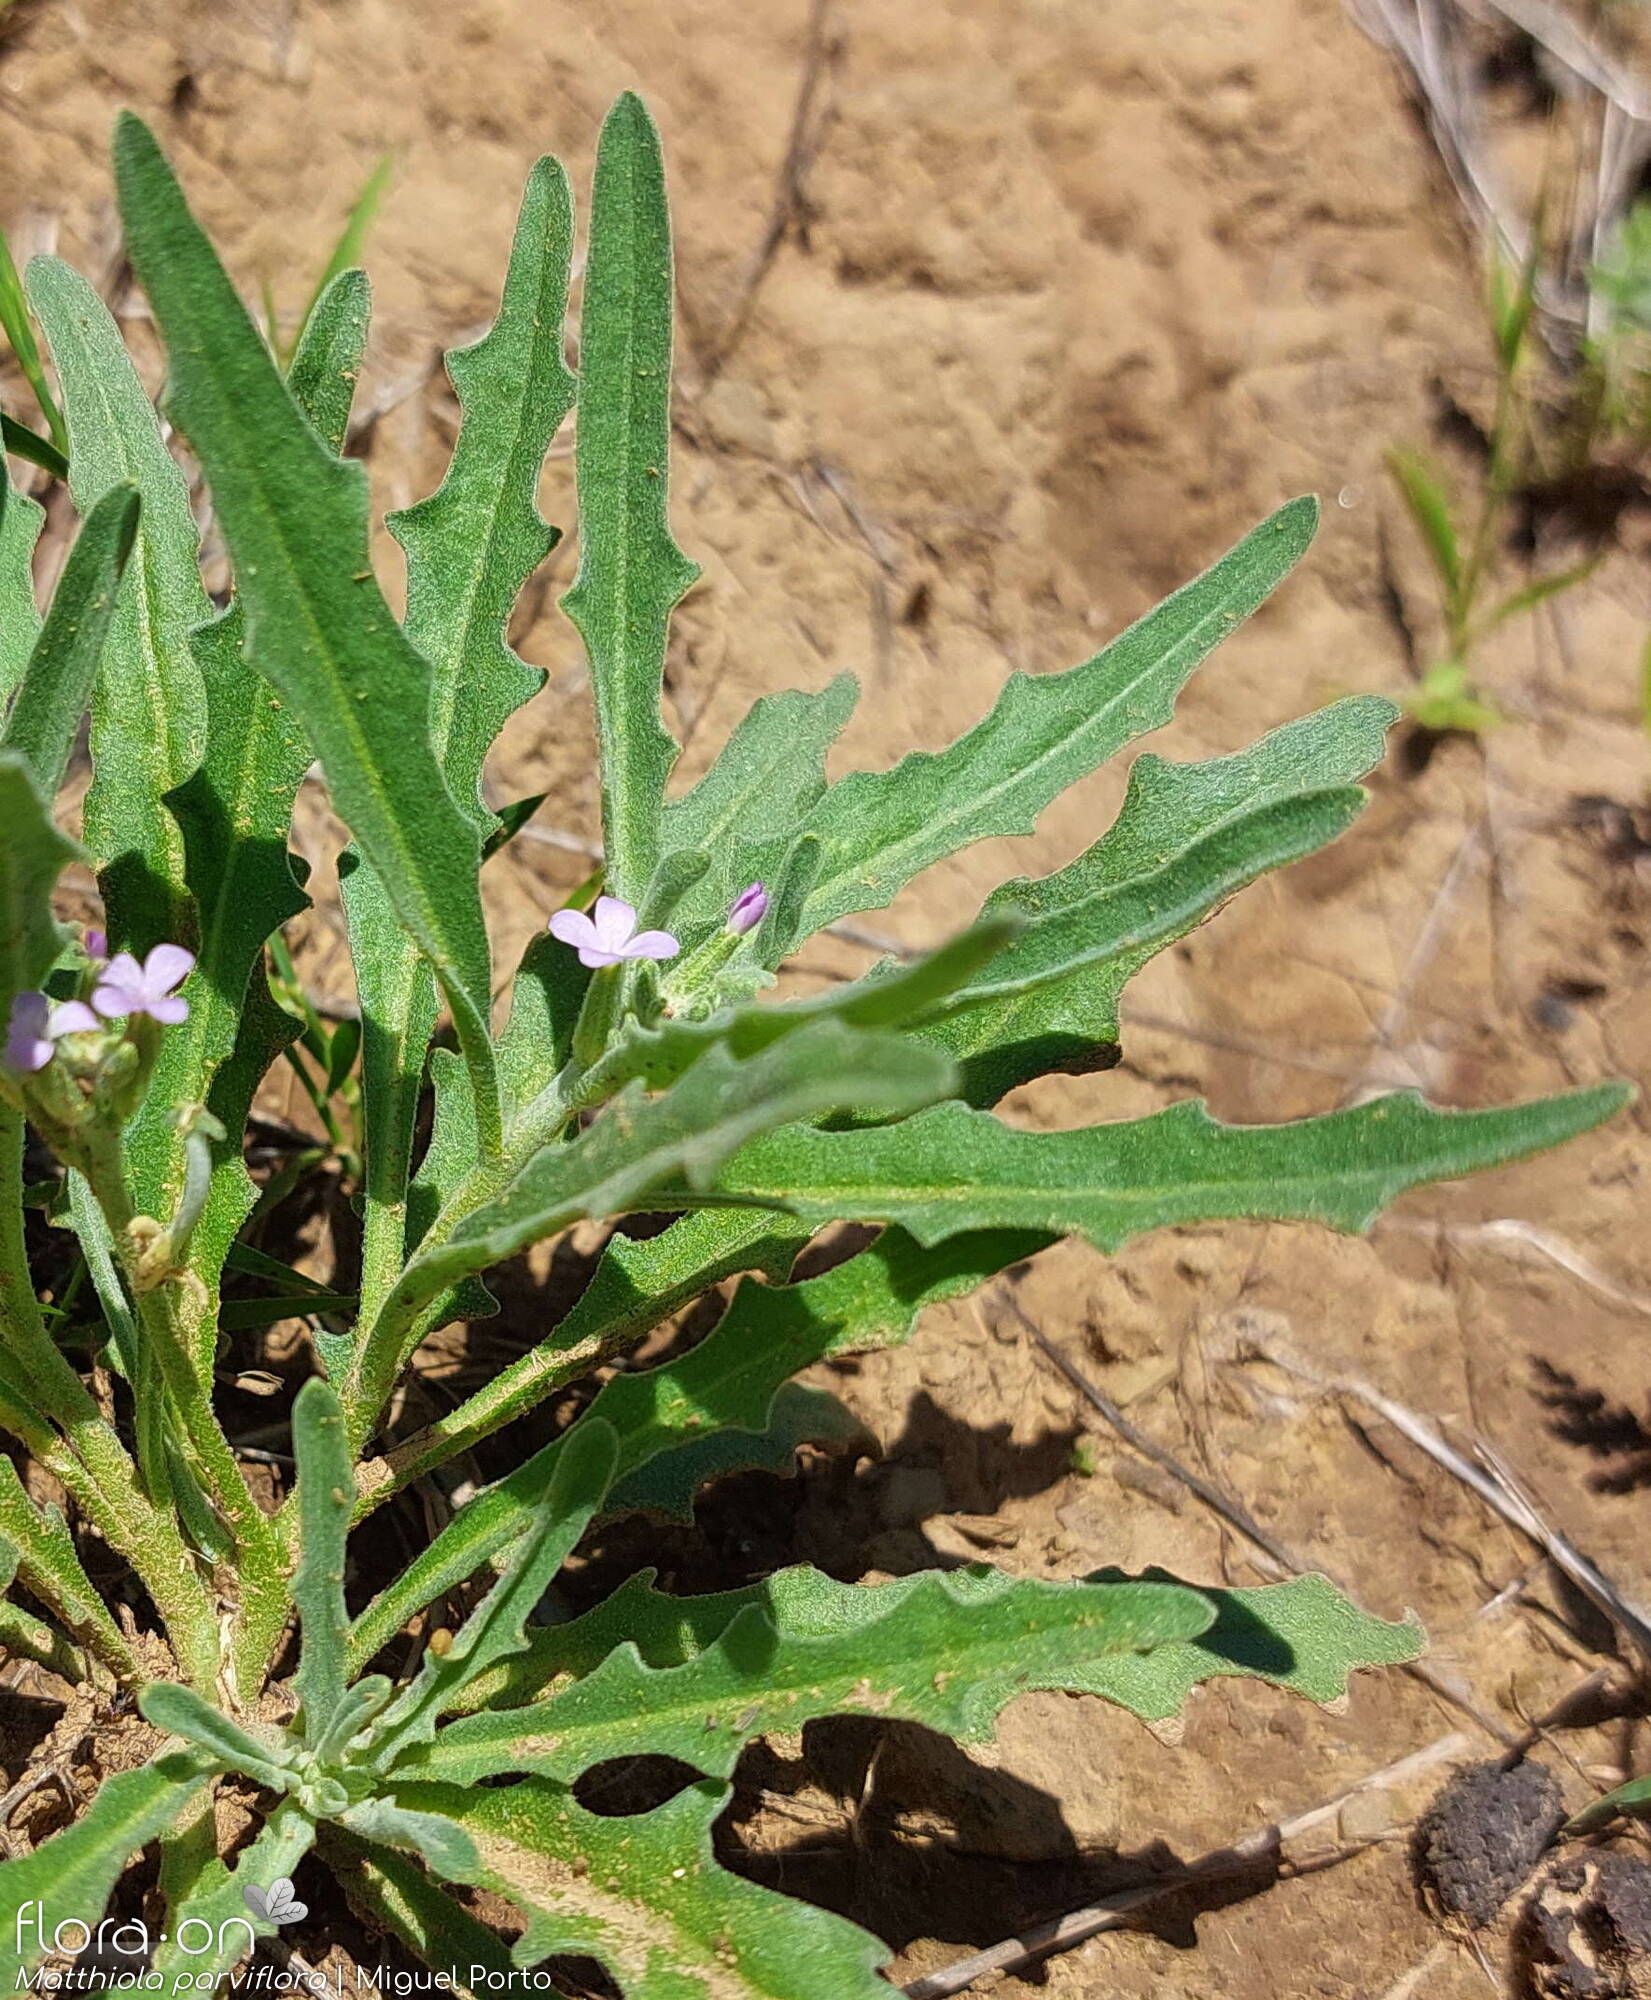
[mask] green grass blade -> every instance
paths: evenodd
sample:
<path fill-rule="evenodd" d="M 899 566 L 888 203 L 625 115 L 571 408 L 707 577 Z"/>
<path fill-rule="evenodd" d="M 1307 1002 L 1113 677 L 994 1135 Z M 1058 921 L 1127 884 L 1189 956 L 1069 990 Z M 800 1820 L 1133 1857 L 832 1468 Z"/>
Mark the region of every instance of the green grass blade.
<path fill-rule="evenodd" d="M 326 290 L 342 274 L 360 264 L 368 235 L 393 175 L 396 161 L 393 149 L 384 152 L 370 171 L 320 274 L 300 321 L 293 345 L 294 352 L 301 346 Z"/>
<path fill-rule="evenodd" d="M 580 543 L 579 573 L 562 606 L 581 633 L 590 661 L 602 771 L 607 891 L 639 906 L 655 869 L 665 785 L 678 748 L 661 721 L 660 706 L 669 617 L 699 573 L 671 540 L 667 506 L 673 286 L 669 217 L 658 135 L 641 101 L 627 92 L 609 113 L 599 142 L 581 323 L 576 448 Z"/>
<path fill-rule="evenodd" d="M 29 294 L 51 346 L 63 394 L 71 444 L 70 489 L 82 516 L 113 486 L 130 482 L 141 492 L 142 514 L 92 705 L 93 781 L 85 803 L 85 841 L 97 861 L 111 945 L 143 951 L 162 938 L 193 942 L 182 835 L 161 798 L 198 768 L 205 744 L 205 694 L 190 645 L 190 632 L 212 615 L 199 575 L 198 536 L 183 475 L 164 444 L 156 415 L 110 314 L 87 281 L 56 258 L 34 258 L 28 273 Z"/>
<path fill-rule="evenodd" d="M 118 593 L 138 527 L 140 500 L 135 486 L 118 485 L 109 489 L 90 511 L 73 546 L 16 697 L 0 731 L 0 749 L 14 751 L 25 759 L 43 797 L 53 799 L 61 785 L 81 719 L 90 701 Z"/>
<path fill-rule="evenodd" d="M 171 408 L 206 468 L 246 608 L 248 655 L 292 706 L 319 755 L 337 807 L 441 981 L 476 1091 L 479 1127 L 496 1150 L 501 1119 L 488 1026 L 490 960 L 476 883 L 481 840 L 446 788 L 428 737 L 429 669 L 391 616 L 370 566 L 365 471 L 332 456 L 301 415 L 147 128 L 127 114 L 116 127 L 116 176 L 131 256 L 169 344 Z"/>
<path fill-rule="evenodd" d="M 301 1389 L 293 1408 L 293 1437 L 296 1462 L 300 1558 L 292 1589 L 300 1620 L 301 1652 L 295 1682 L 305 1739 L 313 1746 L 320 1741 L 343 1697 L 346 1685 L 345 1650 L 349 1623 L 344 1599 L 345 1546 L 355 1498 L 353 1468 L 337 1396 L 321 1381 L 314 1377 Z"/>
<path fill-rule="evenodd" d="M 970 1229 L 1014 1227 L 1080 1234 L 1108 1253 L 1154 1227 L 1223 1219 L 1311 1220 L 1348 1232 L 1362 1231 L 1397 1193 L 1428 1182 L 1456 1178 L 1540 1151 L 1596 1127 L 1632 1099 L 1627 1086 L 1607 1084 L 1517 1106 L 1479 1111 L 1436 1111 L 1410 1091 L 1379 1098 L 1348 1110 L 1273 1126 L 1227 1127 L 1213 1120 L 1200 1100 L 1189 1100 L 1144 1118 L 1064 1132 L 1017 1132 L 987 1113 L 948 1103 L 876 1130 L 834 1133 L 799 1127 L 757 1138 L 716 1173 L 702 1198 L 685 1186 L 653 1190 L 663 1208 L 708 1197 L 760 1202 L 820 1223 L 833 1219 L 896 1222 L 927 1244 Z"/>
<path fill-rule="evenodd" d="M 53 445 L 60 456 L 69 448 L 62 414 L 48 385 L 25 294 L 4 230 L 0 230 L 0 324 L 47 422 Z"/>
<path fill-rule="evenodd" d="M 913 753 L 890 771 L 853 774 L 830 787 L 803 825 L 823 842 L 822 863 L 793 935 L 775 935 L 766 950 L 770 960 L 793 949 L 800 938 L 854 912 L 884 907 L 908 880 L 950 853 L 987 837 L 1030 833 L 1043 807 L 1134 737 L 1168 721 L 1181 687 L 1208 653 L 1262 603 L 1308 547 L 1317 521 L 1316 502 L 1305 498 L 1288 503 L 1203 574 L 1167 598 L 1088 662 L 1061 675 L 1012 675 L 989 716 L 941 753 Z M 750 851 L 749 874 L 771 882 L 781 874 L 787 842 L 786 838 Z"/>
<path fill-rule="evenodd" d="M 42 623 L 33 589 L 33 553 L 44 518 L 44 509 L 12 484 L 4 453 L 0 451 L 0 704 L 4 703 L 21 678 Z"/>
<path fill-rule="evenodd" d="M 0 411 L 0 447 L 7 452 L 31 462 L 60 480 L 68 477 L 68 459 L 47 439 L 42 437 L 26 425 Z"/>
<path fill-rule="evenodd" d="M 1463 558 L 1449 499 L 1435 470 L 1427 460 L 1414 451 L 1391 450 L 1386 460 L 1407 508 L 1429 554 L 1439 578 L 1445 600 L 1447 620 L 1455 620 L 1465 576 Z"/>

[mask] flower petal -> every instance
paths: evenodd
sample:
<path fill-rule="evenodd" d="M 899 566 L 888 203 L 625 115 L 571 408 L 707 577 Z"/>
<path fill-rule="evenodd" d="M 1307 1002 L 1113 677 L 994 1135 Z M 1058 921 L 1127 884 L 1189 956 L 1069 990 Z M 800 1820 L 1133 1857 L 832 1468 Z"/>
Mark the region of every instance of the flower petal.
<path fill-rule="evenodd" d="M 553 914 L 548 923 L 549 933 L 559 941 L 572 946 L 582 947 L 594 944 L 596 937 L 595 927 L 587 913 L 570 908 L 565 908 Z"/>
<path fill-rule="evenodd" d="M 9 1070 L 28 1073 L 41 1069 L 52 1058 L 52 1043 L 44 1037 L 51 1004 L 45 994 L 26 990 L 14 996 L 7 1025 L 6 1041 L 0 1059 Z"/>
<path fill-rule="evenodd" d="M 679 941 L 671 934 L 662 930 L 647 930 L 633 937 L 625 944 L 621 955 L 627 959 L 643 959 L 664 960 L 675 956 L 682 950 Z"/>
<path fill-rule="evenodd" d="M 606 968 L 621 962 L 624 954 L 604 949 L 596 944 L 580 948 L 578 954 L 581 964 L 592 969 Z"/>
<path fill-rule="evenodd" d="M 598 897 L 594 909 L 595 930 L 598 943 L 603 949 L 623 954 L 623 949 L 636 930 L 637 912 L 633 906 L 619 898 L 603 895 Z"/>
<path fill-rule="evenodd" d="M 196 962 L 195 955 L 182 946 L 167 941 L 153 947 L 147 956 L 144 965 L 144 983 L 152 995 L 158 996 L 170 993 L 178 987 L 193 969 Z"/>
<path fill-rule="evenodd" d="M 168 1025 L 180 1023 L 189 1017 L 190 1003 L 180 996 L 163 994 L 150 999 L 145 1010 L 155 1021 Z"/>
<path fill-rule="evenodd" d="M 96 1012 L 107 1019 L 129 1014 L 142 1008 L 146 995 L 142 970 L 130 953 L 121 952 L 108 964 L 103 978 L 93 990 L 91 1004 Z"/>
<path fill-rule="evenodd" d="M 53 1040 L 66 1034 L 98 1031 L 102 1025 L 98 1018 L 85 1003 L 75 1000 L 58 1004 L 51 1009 L 46 1031 Z"/>

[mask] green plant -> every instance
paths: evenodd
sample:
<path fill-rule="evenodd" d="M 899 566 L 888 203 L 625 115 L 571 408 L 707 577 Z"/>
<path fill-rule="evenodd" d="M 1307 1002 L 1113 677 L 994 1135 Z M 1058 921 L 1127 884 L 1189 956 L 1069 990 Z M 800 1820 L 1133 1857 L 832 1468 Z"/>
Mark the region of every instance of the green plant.
<path fill-rule="evenodd" d="M 1513 273 L 1499 257 L 1493 264 L 1488 299 L 1496 366 L 1496 401 L 1489 431 L 1482 487 L 1466 515 L 1453 500 L 1440 467 L 1419 451 L 1397 448 L 1388 453 L 1389 470 L 1431 562 L 1438 590 L 1442 652 L 1424 671 L 1418 691 L 1404 704 L 1410 718 L 1426 729 L 1478 733 L 1503 719 L 1476 687 L 1471 662 L 1476 648 L 1495 630 L 1582 581 L 1597 566 L 1594 559 L 1543 575 L 1488 605 L 1484 601 L 1495 559 L 1508 531 L 1510 504 L 1531 475 L 1532 415 L 1525 379 L 1529 369 L 1536 272 L 1534 258 Z"/>
<path fill-rule="evenodd" d="M 800 1568 L 719 1596 L 672 1599 L 643 1574 L 568 1623 L 534 1616 L 589 1523 L 640 1509 L 685 1515 L 706 1478 L 842 1436 L 847 1413 L 791 1379 L 812 1361 L 907 1339 L 919 1313 L 1072 1232 L 1109 1251 L 1149 1228 L 1222 1216 L 1306 1219 L 1356 1231 L 1402 1189 L 1510 1159 L 1591 1128 L 1625 1100 L 1612 1084 L 1510 1109 L 1442 1113 L 1408 1093 L 1271 1129 L 1220 1126 L 1197 1104 L 1072 1132 L 1019 1132 L 991 1108 L 1026 1079 L 1107 1066 L 1126 978 L 1248 881 L 1335 838 L 1357 815 L 1393 709 L 1355 697 L 1205 764 L 1139 758 L 1116 825 L 1066 869 L 1000 888 L 962 937 L 813 1000 L 756 1003 L 798 945 L 977 839 L 1026 831 L 1055 795 L 1170 712 L 1181 685 L 1302 555 L 1316 510 L 1296 500 L 1087 663 L 1059 676 L 1010 678 L 990 715 L 947 749 L 827 784 L 823 758 L 855 698 L 850 680 L 758 701 L 697 785 L 675 796 L 659 700 L 669 618 L 696 575 L 667 526 L 672 274 L 663 171 L 647 113 L 622 98 L 598 148 L 576 381 L 563 360 L 573 215 L 562 169 L 545 160 L 530 175 L 496 324 L 449 363 L 464 419 L 441 490 L 389 522 L 409 563 L 406 620 L 392 617 L 370 568 L 363 469 L 338 457 L 368 320 L 360 273 L 332 279 L 283 378 L 145 128 L 124 118 L 114 152 L 129 249 L 169 352 L 169 414 L 203 465 L 237 582 L 218 613 L 201 590 L 193 512 L 113 325 L 86 284 L 52 259 L 31 266 L 28 292 L 56 362 L 80 531 L 46 622 L 35 620 L 27 565 L 40 510 L 0 485 L 0 668 L 15 691 L 0 737 L 0 957 L 0 1424 L 148 1590 L 157 1629 L 139 1645 L 88 1580 L 70 1527 L 0 1460 L 0 1556 L 28 1595 L 3 1610 L 6 1644 L 136 1703 L 166 1740 L 32 1855 L 0 1864 L 0 1983 L 11 1988 L 67 1922 L 93 1924 L 133 1850 L 158 1839 L 167 1912 L 156 1980 L 209 1984 L 289 1910 L 291 1873 L 316 1846 L 367 1912 L 469 1991 L 560 1951 L 596 1955 L 633 1995 L 876 1996 L 876 1940 L 722 1870 L 709 1835 L 746 1742 L 847 1708 L 979 1738 L 1025 1688 L 1080 1689 L 1161 1718 L 1208 1676 L 1248 1672 L 1325 1701 L 1356 1667 L 1412 1657 L 1420 1632 L 1364 1616 L 1318 1578 L 1238 1592 L 1117 1578 L 1052 1583 L 975 1570 L 852 1587 Z M 362 1011 L 360 1096 L 338 1150 L 361 1181 L 360 1293 L 328 1297 L 291 1423 L 297 1485 L 272 1516 L 254 1499 L 211 1397 L 225 1267 L 283 1272 L 241 1240 L 257 1195 L 240 1143 L 259 1078 L 304 1029 L 325 1090 L 355 1058 L 273 1001 L 267 956 L 306 898 L 286 844 L 294 793 L 314 756 L 353 839 L 339 866 Z M 542 678 L 505 644 L 512 602 L 555 538 L 534 507 L 544 451 L 575 409 L 581 559 L 565 605 L 589 652 L 601 759 L 605 894 L 555 915 L 516 969 L 508 1021 L 496 1032 L 479 874 L 504 831 L 478 787 L 489 744 Z M 580 1221 L 642 1210 L 677 1217 L 646 1240 L 614 1232 L 582 1297 L 541 1340 L 426 1429 L 404 1435 L 388 1407 L 415 1350 L 442 1323 L 489 1312 L 488 1268 Z M 403 1489 L 629 1348 L 687 1303 L 743 1273 L 712 1333 L 652 1370 L 614 1374 L 565 1428 L 478 1494 L 365 1604 L 346 1601 L 350 1534 Z M 120 1388 L 113 1426 L 56 1340 L 29 1277 L 21 1195 L 25 1121 L 63 1165 L 52 1203 L 83 1246 Z M 71 940 L 50 914 L 54 882 L 75 853 L 49 808 L 88 704 L 95 771 L 83 822 L 106 908 L 105 930 Z M 573 1788 L 598 1763 L 645 1753 L 677 1759 L 697 1775 L 657 1810 L 616 1820 L 586 1811 Z M 879 1224 L 871 1244 L 805 1280 L 791 1267 L 821 1224 Z M 212 1789 L 226 1775 L 258 1804 L 258 1831 L 230 1857 L 218 1851 Z M 501 1891 L 524 1926 L 510 1947 L 443 1883 Z M 422 1155 L 414 1139 L 427 1074 L 436 1109 Z M 443 1006 L 457 1046 L 431 1049 Z"/>

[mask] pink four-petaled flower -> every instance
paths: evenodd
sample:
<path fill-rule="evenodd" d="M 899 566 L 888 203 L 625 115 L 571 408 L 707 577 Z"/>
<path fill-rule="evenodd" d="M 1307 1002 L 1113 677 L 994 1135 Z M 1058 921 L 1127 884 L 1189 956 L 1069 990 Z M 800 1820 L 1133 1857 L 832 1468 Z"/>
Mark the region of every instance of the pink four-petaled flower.
<path fill-rule="evenodd" d="M 608 967 L 626 960 L 663 960 L 676 956 L 682 947 L 674 936 L 663 930 L 636 931 L 638 912 L 622 899 L 601 895 L 590 914 L 569 908 L 556 912 L 549 921 L 549 932 L 560 941 L 576 948 L 581 963 L 590 968 Z"/>
<path fill-rule="evenodd" d="M 173 943 L 160 943 L 151 949 L 141 966 L 131 953 L 121 952 L 109 961 L 91 995 L 92 1007 L 105 1018 L 146 1015 L 163 1024 L 176 1024 L 189 1017 L 189 1003 L 174 992 L 193 969 L 196 957 L 186 949 Z"/>
<path fill-rule="evenodd" d="M 0 1061 L 14 1072 L 33 1073 L 45 1067 L 52 1057 L 56 1040 L 64 1035 L 98 1029 L 101 1024 L 89 1008 L 80 1001 L 53 1003 L 45 993 L 25 990 L 14 997 L 7 1026 L 6 1040 Z"/>

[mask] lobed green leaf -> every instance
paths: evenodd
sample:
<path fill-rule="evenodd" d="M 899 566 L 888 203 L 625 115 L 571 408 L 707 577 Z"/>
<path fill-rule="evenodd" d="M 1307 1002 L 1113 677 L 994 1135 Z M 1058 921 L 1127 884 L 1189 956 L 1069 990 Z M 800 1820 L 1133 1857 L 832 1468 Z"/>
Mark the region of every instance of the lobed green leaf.
<path fill-rule="evenodd" d="M 699 573 L 670 538 L 667 506 L 673 289 L 669 217 L 658 135 L 640 99 L 626 92 L 607 117 L 599 140 L 581 321 L 575 464 L 579 505 L 580 563 L 574 584 L 561 603 L 585 642 L 590 663 L 602 772 L 607 892 L 640 906 L 657 860 L 665 784 L 678 750 L 661 721 L 660 706 L 669 617 Z"/>
<path fill-rule="evenodd" d="M 690 1188 L 704 1184 L 722 1161 L 752 1135 L 850 1103 L 868 1114 L 899 1115 L 946 1093 L 952 1068 L 939 1053 L 892 1035 L 863 1033 L 824 1018 L 743 1063 L 719 1046 L 705 1054 L 670 1091 L 648 1100 L 633 1085 L 577 1139 L 536 1152 L 500 1192 L 462 1215 L 437 1243 L 433 1231 L 357 1353 L 345 1399 L 358 1412 L 376 1411 L 401 1365 L 404 1347 L 422 1309 L 454 1282 L 494 1265 L 586 1216 L 611 1216 L 642 1206 L 656 1185 L 681 1178 Z"/>
<path fill-rule="evenodd" d="M 1336 839 L 1362 810 L 1365 796 L 1353 781 L 1378 762 L 1395 708 L 1377 697 L 1355 697 L 1285 726 L 1242 753 L 1197 764 L 1173 764 L 1148 754 L 1135 760 L 1123 809 L 1110 831 L 1071 866 L 1039 881 L 1010 881 L 989 898 L 985 914 L 1013 912 L 1025 919 L 1026 931 L 916 1030 L 960 1060 L 967 1100 L 990 1104 L 1017 1085 L 1052 1070 L 1084 1074 L 1117 1059 L 1119 995 L 1127 982 L 1152 956 L 1202 921 L 1239 887 Z"/>
<path fill-rule="evenodd" d="M 893 1600 L 878 1587 L 854 1587 L 839 1624 L 829 1632 L 784 1630 L 764 1605 L 741 1609 L 714 1643 L 678 1667 L 650 1669 L 632 1645 L 621 1645 L 584 1678 L 523 1709 L 490 1709 L 450 1722 L 429 1745 L 412 1746 L 396 1767 L 398 1777 L 426 1776 L 467 1784 L 511 1771 L 572 1782 L 590 1767 L 613 1757 L 645 1753 L 675 1757 L 710 1776 L 729 1775 L 745 1743 L 766 1732 L 794 1732 L 811 1718 L 856 1712 L 917 1721 L 961 1740 L 984 1740 L 1006 1703 L 1029 1690 L 1083 1686 L 1095 1660 L 1187 1640 L 1208 1628 L 1216 1613 L 1200 1594 L 1174 1585 L 1058 1583 L 969 1571 L 927 1574 Z"/>
<path fill-rule="evenodd" d="M 829 788 L 802 825 L 822 840 L 823 860 L 795 933 L 772 938 L 769 958 L 791 951 L 800 938 L 855 912 L 884 907 L 911 877 L 963 847 L 991 836 L 1031 833 L 1044 806 L 1132 738 L 1169 720 L 1176 695 L 1204 657 L 1261 604 L 1304 552 L 1316 527 L 1317 504 L 1308 497 L 1288 503 L 1197 579 L 1177 590 L 1088 662 L 1061 675 L 1012 675 L 989 717 L 940 753 L 913 753 L 888 772 L 853 774 Z M 749 874 L 777 880 L 790 839 L 781 835 L 751 853 Z"/>
<path fill-rule="evenodd" d="M 754 878 L 738 874 L 745 849 L 765 845 L 801 824 L 826 789 L 826 754 L 847 721 L 859 694 L 854 676 L 842 673 L 816 694 L 790 688 L 759 698 L 739 723 L 704 776 L 683 796 L 665 803 L 660 844 L 663 852 L 698 849 L 712 856 L 712 867 L 680 914 L 683 924 L 721 922 L 736 895 Z"/>
<path fill-rule="evenodd" d="M 248 657 L 291 705 L 323 764 L 335 803 L 443 986 L 475 1085 L 482 1128 L 496 1144 L 500 1116 L 488 1025 L 490 960 L 476 885 L 481 839 L 448 790 L 428 737 L 429 668 L 391 616 L 372 571 L 368 550 L 366 474 L 358 464 L 335 459 L 301 414 L 149 132 L 128 113 L 116 127 L 116 174 L 129 248 L 169 346 L 171 410 L 205 465 L 246 608 Z"/>
<path fill-rule="evenodd" d="M 1395 1093 L 1350 1109 L 1269 1127 L 1228 1127 L 1213 1120 L 1200 1100 L 1188 1100 L 1141 1119 L 1063 1132 L 1013 1131 L 990 1114 L 950 1102 L 891 1126 L 837 1134 L 799 1126 L 755 1139 L 724 1165 L 701 1195 L 690 1186 L 655 1189 L 664 1206 L 706 1199 L 761 1203 L 819 1223 L 836 1219 L 897 1222 L 926 1244 L 983 1227 L 1079 1233 L 1108 1253 L 1153 1227 L 1223 1219 L 1312 1220 L 1348 1232 L 1362 1231 L 1399 1192 L 1426 1182 L 1455 1178 L 1539 1151 L 1593 1128 L 1630 1101 L 1627 1086 L 1607 1084 L 1517 1106 L 1479 1111 L 1435 1111 L 1412 1092 Z"/>
<path fill-rule="evenodd" d="M 1216 1608 L 1215 1621 L 1198 1637 L 1142 1655 L 1096 1663 L 1085 1689 L 1114 1701 L 1146 1720 L 1161 1720 L 1177 1714 L 1194 1688 L 1212 1678 L 1234 1675 L 1260 1679 L 1323 1704 L 1345 1697 L 1352 1670 L 1408 1663 L 1423 1652 L 1426 1637 L 1414 1617 L 1392 1623 L 1363 1613 L 1322 1575 L 1306 1575 L 1287 1582 L 1252 1589 L 1208 1589 L 1202 1593 Z M 1094 1573 L 1092 1581 L 1120 1581 L 1124 1573 L 1109 1569 Z M 1170 1581 L 1167 1571 L 1146 1571 L 1148 1579 Z"/>
<path fill-rule="evenodd" d="M 110 943 L 142 952 L 162 938 L 193 943 L 182 834 L 162 800 L 198 767 L 205 743 L 205 694 L 190 643 L 191 632 L 212 614 L 199 574 L 199 540 L 184 476 L 165 445 L 157 417 L 110 313 L 87 280 L 58 259 L 39 256 L 27 269 L 28 295 L 48 340 L 59 377 L 70 442 L 70 491 L 84 517 L 114 485 L 136 485 L 143 507 L 92 706 L 91 752 L 95 774 L 85 802 L 85 841 L 97 861 Z"/>
<path fill-rule="evenodd" d="M 141 1767 L 105 1779 L 83 1816 L 25 1856 L 0 1863 L 0 1982 L 8 1993 L 19 1988 L 50 1948 L 51 1929 L 31 1925 L 30 1905 L 68 1913 L 94 1929 L 131 1855 L 165 1830 L 206 1783 L 205 1763 L 188 1752 L 170 1752 Z"/>
<path fill-rule="evenodd" d="M 518 1967 L 534 1966 L 552 1953 L 594 1956 L 608 1967 L 629 2000 L 887 2000 L 889 1989 L 874 1970 L 888 1955 L 877 1939 L 829 1912 L 768 1891 L 721 1868 L 713 1854 L 711 1828 L 730 1797 L 726 1785 L 694 1784 L 648 1814 L 613 1818 L 585 1811 L 564 1788 L 531 1780 L 504 1790 L 469 1791 L 446 1783 L 398 1786 L 402 1843 L 417 1851 L 440 1840 L 450 1878 L 497 1890 L 517 1905 L 528 1920 L 511 1956 Z"/>

